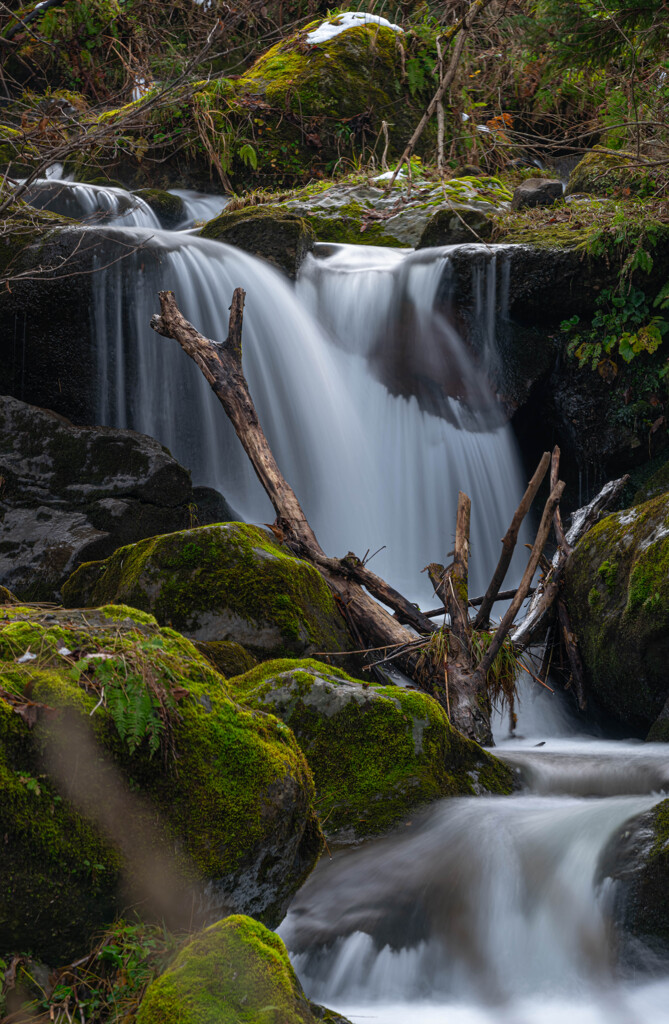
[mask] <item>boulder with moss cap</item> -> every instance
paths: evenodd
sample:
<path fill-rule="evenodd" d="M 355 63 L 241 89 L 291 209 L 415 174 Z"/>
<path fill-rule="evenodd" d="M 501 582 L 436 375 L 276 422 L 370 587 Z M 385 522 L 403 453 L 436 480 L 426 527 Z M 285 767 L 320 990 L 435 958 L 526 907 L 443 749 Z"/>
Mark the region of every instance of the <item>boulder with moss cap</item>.
<path fill-rule="evenodd" d="M 234 915 L 220 921 L 199 934 L 183 948 L 165 972 L 149 985 L 138 1012 L 136 1024 L 222 1024 L 233 1021 L 237 1024 L 315 1024 L 319 1021 L 331 1024 L 349 1024 L 342 1016 L 309 1002 L 292 966 L 285 946 L 281 938 L 256 921 L 240 915 Z"/>
<path fill-rule="evenodd" d="M 359 682 L 340 670 L 312 660 L 294 661 L 279 660 L 261 665 L 242 676 L 228 681 L 232 694 L 246 705 L 276 715 L 291 727 L 313 771 L 317 794 L 317 806 L 327 832 L 342 838 L 358 838 L 379 833 L 401 820 L 417 806 L 444 796 L 511 792 L 513 775 L 505 765 L 454 730 L 440 704 L 425 693 L 396 686 L 382 686 Z"/>
<path fill-rule="evenodd" d="M 565 592 L 573 627 L 578 639 L 590 688 L 598 703 L 626 727 L 651 739 L 669 739 L 669 735 L 654 735 L 653 724 L 662 713 L 669 695 L 669 495 L 665 493 L 643 504 L 603 518 L 577 545 L 566 567 Z"/>
<path fill-rule="evenodd" d="M 159 536 L 121 548 L 105 561 L 85 564 L 63 586 L 64 604 L 71 606 L 121 602 L 152 612 L 161 624 L 170 625 L 197 641 L 232 641 L 240 644 L 258 658 L 307 655 L 316 652 L 344 650 L 349 645 L 343 620 L 321 575 L 308 563 L 291 555 L 267 530 L 239 523 L 226 523 Z"/>
<path fill-rule="evenodd" d="M 172 630 L 159 628 L 152 615 L 118 606 L 82 611 L 5 605 L 0 608 L 0 829 L 3 838 L 0 898 L 0 954 L 20 948 L 54 963 L 84 952 L 89 937 L 131 901 L 143 900 L 147 866 L 158 876 L 164 862 L 179 884 L 169 888 L 170 910 L 184 927 L 193 912 L 210 917 L 231 911 L 249 913 L 275 927 L 320 853 L 322 838 L 313 803 L 314 789 L 310 770 L 290 730 L 276 718 L 240 707 L 230 696 L 224 680 L 190 642 Z M 85 724 L 97 752 L 90 764 L 78 739 Z M 132 883 L 130 898 L 123 879 Z M 116 819 L 106 812 L 117 806 Z"/>

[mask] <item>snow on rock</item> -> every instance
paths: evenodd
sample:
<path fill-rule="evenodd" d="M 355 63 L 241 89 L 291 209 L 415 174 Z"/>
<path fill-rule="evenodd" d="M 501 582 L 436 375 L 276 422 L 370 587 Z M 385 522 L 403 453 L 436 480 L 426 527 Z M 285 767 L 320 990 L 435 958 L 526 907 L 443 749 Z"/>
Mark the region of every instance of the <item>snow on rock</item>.
<path fill-rule="evenodd" d="M 324 22 L 306 35 L 307 42 L 313 45 L 326 42 L 348 29 L 365 24 L 376 24 L 387 27 L 393 31 L 399 33 L 403 31 L 399 26 L 391 23 L 383 17 L 362 12 L 346 12 Z"/>

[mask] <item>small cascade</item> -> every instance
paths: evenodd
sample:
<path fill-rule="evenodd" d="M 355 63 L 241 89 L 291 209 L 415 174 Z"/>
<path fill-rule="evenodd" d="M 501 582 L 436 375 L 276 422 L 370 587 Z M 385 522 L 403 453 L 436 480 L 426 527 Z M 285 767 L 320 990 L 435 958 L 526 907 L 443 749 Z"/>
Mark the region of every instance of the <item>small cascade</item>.
<path fill-rule="evenodd" d="M 159 219 L 144 199 L 118 187 L 86 184 L 51 177 L 34 181 L 24 194 L 23 198 L 34 207 L 72 218 L 88 224 L 118 224 L 127 227 L 137 227 L 160 228 Z"/>
<path fill-rule="evenodd" d="M 170 194 L 177 196 L 182 200 L 184 208 L 184 218 L 178 229 L 190 228 L 197 224 L 204 223 L 218 215 L 230 201 L 231 196 L 206 194 L 194 190 L 178 189 L 169 189 Z"/>
<path fill-rule="evenodd" d="M 512 436 L 449 317 L 448 249 L 419 253 L 350 246 L 325 248 L 306 262 L 295 288 L 269 265 L 230 247 L 179 232 L 120 233 L 127 247 L 131 236 L 139 251 L 101 272 L 95 307 L 95 331 L 100 379 L 100 422 L 135 428 L 157 437 L 193 471 L 195 481 L 219 487 L 237 510 L 251 521 L 269 522 L 272 513 L 218 404 L 195 367 L 175 344 L 158 339 L 148 327 L 161 288 L 173 288 L 183 312 L 204 333 L 219 340 L 227 335 L 227 310 L 233 289 L 241 284 L 247 291 L 244 337 L 245 370 L 260 416 L 283 471 L 296 490 L 323 546 L 333 553 L 374 551 L 385 544 L 373 567 L 415 600 L 434 601 L 421 568 L 434 559 L 447 560 L 458 489 L 466 490 L 473 500 L 472 587 L 483 587 L 523 487 Z M 403 376 L 412 381 L 409 389 L 399 386 Z"/>
<path fill-rule="evenodd" d="M 601 863 L 610 842 L 628 820 L 652 808 L 669 790 L 669 768 L 665 745 L 603 740 L 576 733 L 568 711 L 546 695 L 527 713 L 531 693 L 523 691 L 519 729 L 526 728 L 525 738 L 502 741 L 495 752 L 517 771 L 526 789 L 515 796 L 454 799 L 438 802 L 388 837 L 324 857 L 293 903 L 280 931 L 309 997 L 334 1008 L 356 1023 L 371 1017 L 380 1024 L 444 1024 L 560 1024 L 567 1018 L 575 1024 L 669 1024 L 669 983 L 666 966 L 648 951 L 638 957 L 650 974 L 629 978 L 616 965 L 617 938 L 610 915 L 613 892 L 611 879 L 602 879 Z"/>

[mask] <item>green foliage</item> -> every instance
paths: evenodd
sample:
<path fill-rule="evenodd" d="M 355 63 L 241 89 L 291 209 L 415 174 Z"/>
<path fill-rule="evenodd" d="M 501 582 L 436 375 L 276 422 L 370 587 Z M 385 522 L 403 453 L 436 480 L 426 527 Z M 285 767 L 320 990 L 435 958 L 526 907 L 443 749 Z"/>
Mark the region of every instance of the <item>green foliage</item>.
<path fill-rule="evenodd" d="M 49 1014 L 51 1020 L 81 1019 L 93 1024 L 120 1024 L 135 1015 L 148 984 L 166 968 L 179 949 L 179 940 L 162 926 L 119 919 L 102 936 L 91 952 L 76 963 L 58 971 L 53 989 L 38 1004 L 36 1009 Z"/>
<path fill-rule="evenodd" d="M 616 294 L 613 289 L 604 289 L 597 298 L 596 311 L 589 327 L 580 331 L 580 318 L 576 315 L 561 323 L 561 330 L 571 336 L 567 348 L 569 354 L 578 358 L 580 368 L 589 365 L 592 370 L 598 370 L 605 379 L 612 380 L 619 370 L 615 359 L 619 355 L 627 364 L 643 353 L 653 354 L 659 348 L 669 327 L 669 323 L 659 316 L 650 316 L 649 302 L 644 291 L 633 286 L 626 294 Z M 661 380 L 669 371 L 669 367 L 664 367 L 658 372 Z M 666 290 L 666 285 L 656 300 L 655 305 Z"/>

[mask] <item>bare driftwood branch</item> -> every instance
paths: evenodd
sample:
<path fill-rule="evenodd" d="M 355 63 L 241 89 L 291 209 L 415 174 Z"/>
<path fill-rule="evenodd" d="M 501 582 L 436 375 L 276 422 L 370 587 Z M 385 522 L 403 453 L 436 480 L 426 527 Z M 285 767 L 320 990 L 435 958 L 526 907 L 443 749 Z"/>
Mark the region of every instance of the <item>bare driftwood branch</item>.
<path fill-rule="evenodd" d="M 547 500 L 528 564 L 512 602 L 502 618 L 489 647 L 479 665 L 476 671 L 485 677 L 511 628 L 513 621 L 528 593 L 544 547 L 548 537 L 554 512 L 560 501 L 565 485 L 563 481 L 558 481 Z"/>
<path fill-rule="evenodd" d="M 553 524 L 556 537 L 559 547 L 567 557 L 571 554 L 572 548 L 566 538 L 561 518 L 559 506 L 555 509 Z M 559 473 L 560 449 L 556 444 L 552 452 L 551 463 L 550 485 L 551 489 L 557 484 Z"/>
<path fill-rule="evenodd" d="M 515 646 L 521 650 L 525 649 L 540 638 L 546 627 L 546 617 L 558 593 L 559 583 L 566 559 L 563 551 L 559 548 L 553 558 L 549 572 L 537 588 L 524 618 L 513 632 L 512 637 Z M 615 502 L 629 479 L 627 475 L 621 478 L 607 483 L 589 504 L 572 513 L 570 529 L 566 532 L 566 541 L 570 548 L 574 547 L 578 541 L 598 520 L 602 512 Z"/>
<path fill-rule="evenodd" d="M 517 541 L 520 528 L 531 506 L 546 473 L 550 460 L 549 452 L 545 452 L 542 457 L 538 466 L 512 519 L 510 526 L 502 541 L 502 552 L 496 568 L 477 615 L 474 622 L 474 629 L 484 628 L 488 625 L 491 610 L 510 565 Z"/>
<path fill-rule="evenodd" d="M 517 588 L 498 592 L 495 598 L 495 602 L 510 600 L 515 596 Z M 445 614 L 447 611 L 446 607 L 442 605 L 441 607 L 429 610 L 422 613 L 429 618 L 433 618 Z M 468 604 L 470 608 L 476 608 L 480 607 L 484 600 L 484 596 L 468 599 Z M 535 588 L 530 588 L 529 595 L 531 595 L 535 592 Z"/>

